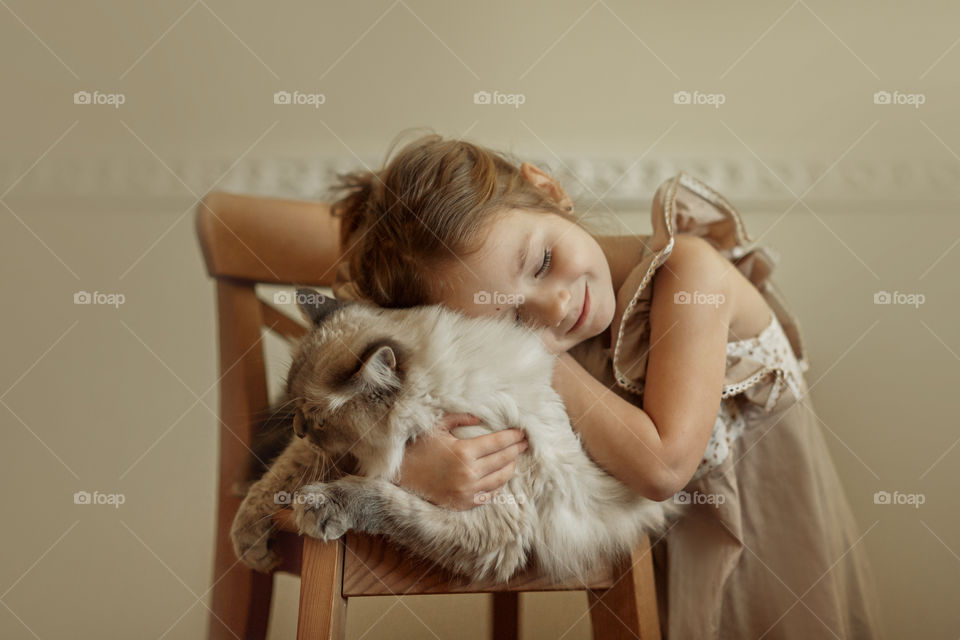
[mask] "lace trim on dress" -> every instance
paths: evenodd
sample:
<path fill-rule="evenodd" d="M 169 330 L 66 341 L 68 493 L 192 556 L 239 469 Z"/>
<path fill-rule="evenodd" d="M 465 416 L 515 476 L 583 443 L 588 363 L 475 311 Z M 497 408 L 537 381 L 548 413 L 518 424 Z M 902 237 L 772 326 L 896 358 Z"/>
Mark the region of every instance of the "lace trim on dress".
<path fill-rule="evenodd" d="M 760 364 L 760 369 L 746 379 L 724 386 L 720 409 L 709 441 L 692 480 L 697 479 L 720 465 L 729 457 L 732 445 L 744 433 L 746 426 L 743 411 L 754 406 L 765 412 L 772 412 L 782 400 L 790 396 L 785 391 L 789 390 L 793 401 L 799 400 L 806 391 L 806 384 L 802 373 L 807 370 L 806 361 L 798 361 L 794 355 L 788 338 L 774 313 L 769 325 L 755 337 L 728 343 L 727 352 L 730 359 L 747 358 Z M 754 396 L 750 391 L 769 390 L 766 398 L 759 394 Z M 742 395 L 745 400 L 739 401 L 734 397 Z"/>
<path fill-rule="evenodd" d="M 695 480 L 720 465 L 729 456 L 732 445 L 743 433 L 746 427 L 745 422 L 735 401 L 723 400 L 711 436 L 702 458 L 691 480 Z"/>
<path fill-rule="evenodd" d="M 772 382 L 773 387 L 762 405 L 765 411 L 773 411 L 786 389 L 791 392 L 794 400 L 800 400 L 806 387 L 802 374 L 808 369 L 806 360 L 801 361 L 796 358 L 786 333 L 774 313 L 770 323 L 758 336 L 727 344 L 728 366 L 733 366 L 738 361 L 743 359 L 760 364 L 760 369 L 745 379 L 724 386 L 721 395 L 724 399 L 743 393 L 755 387 L 772 374 L 774 378 Z M 749 400 L 757 400 L 754 396 Z"/>

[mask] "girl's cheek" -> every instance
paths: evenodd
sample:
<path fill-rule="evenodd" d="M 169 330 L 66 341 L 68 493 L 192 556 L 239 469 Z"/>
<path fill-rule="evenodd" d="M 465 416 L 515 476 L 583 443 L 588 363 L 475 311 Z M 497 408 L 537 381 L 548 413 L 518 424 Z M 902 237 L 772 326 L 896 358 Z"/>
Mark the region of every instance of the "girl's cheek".
<path fill-rule="evenodd" d="M 560 355 L 566 350 L 563 346 L 561 342 L 556 339 L 549 330 L 546 329 L 541 332 L 541 340 L 548 352 L 554 355 Z"/>

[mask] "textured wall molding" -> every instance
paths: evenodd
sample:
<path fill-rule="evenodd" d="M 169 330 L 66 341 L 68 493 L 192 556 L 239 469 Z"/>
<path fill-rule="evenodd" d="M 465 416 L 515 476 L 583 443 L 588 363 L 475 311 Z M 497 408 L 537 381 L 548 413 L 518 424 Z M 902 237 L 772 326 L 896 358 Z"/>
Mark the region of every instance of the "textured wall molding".
<path fill-rule="evenodd" d="M 846 160 L 831 168 L 825 161 L 794 159 L 675 157 L 577 157 L 528 159 L 552 172 L 575 198 L 581 210 L 645 211 L 658 184 L 682 169 L 712 186 L 742 210 L 784 210 L 816 183 L 803 199 L 813 210 L 869 211 L 879 209 L 901 211 L 942 210 L 960 205 L 960 162 L 953 159 L 863 163 Z M 115 200 L 127 206 L 140 201 L 145 205 L 191 202 L 211 188 L 270 196 L 313 199 L 322 198 L 333 173 L 380 165 L 381 158 L 333 157 L 278 157 L 246 158 L 235 164 L 230 158 L 174 158 L 165 166 L 153 157 L 104 157 L 46 158 L 31 169 L 32 161 L 0 163 L 0 189 L 10 190 L 5 199 L 16 200 L 74 198 L 105 203 Z"/>

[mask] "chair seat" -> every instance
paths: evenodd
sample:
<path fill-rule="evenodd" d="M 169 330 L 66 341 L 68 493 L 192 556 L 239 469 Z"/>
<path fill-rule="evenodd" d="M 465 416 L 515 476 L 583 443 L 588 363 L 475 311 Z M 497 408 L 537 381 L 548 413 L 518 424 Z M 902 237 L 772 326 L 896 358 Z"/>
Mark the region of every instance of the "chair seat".
<path fill-rule="evenodd" d="M 506 583 L 499 584 L 489 580 L 473 582 L 452 574 L 424 560 L 412 557 L 381 536 L 348 532 L 344 538 L 345 549 L 342 592 L 345 597 L 371 595 L 408 595 L 438 593 L 472 593 L 521 591 L 598 590 L 610 588 L 616 580 L 615 566 L 600 561 L 584 582 L 576 578 L 563 582 L 552 582 L 533 565 Z M 302 542 L 291 509 L 280 509 L 272 518 L 280 531 L 274 546 L 284 557 L 284 564 L 276 570 L 299 575 Z M 299 549 L 291 552 L 293 545 Z"/>

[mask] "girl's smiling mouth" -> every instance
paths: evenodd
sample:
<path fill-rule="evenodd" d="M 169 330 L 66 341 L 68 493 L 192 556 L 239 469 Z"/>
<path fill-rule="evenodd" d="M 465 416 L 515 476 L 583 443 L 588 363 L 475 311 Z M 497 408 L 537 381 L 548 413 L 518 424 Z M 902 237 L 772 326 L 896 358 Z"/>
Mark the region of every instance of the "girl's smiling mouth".
<path fill-rule="evenodd" d="M 568 334 L 576 330 L 583 324 L 587 317 L 590 309 L 590 301 L 588 288 L 585 284 L 583 304 L 580 315 L 573 326 L 566 332 Z"/>

